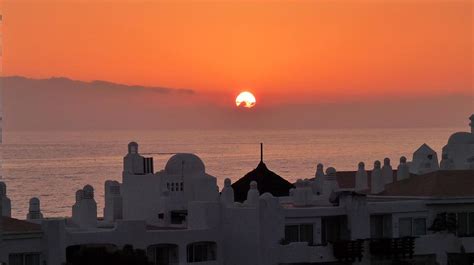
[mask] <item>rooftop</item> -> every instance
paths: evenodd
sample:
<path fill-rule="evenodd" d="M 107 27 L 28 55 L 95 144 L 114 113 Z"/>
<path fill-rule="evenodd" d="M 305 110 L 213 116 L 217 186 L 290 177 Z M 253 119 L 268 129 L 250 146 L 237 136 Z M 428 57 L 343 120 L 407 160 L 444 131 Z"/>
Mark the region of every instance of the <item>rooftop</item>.
<path fill-rule="evenodd" d="M 387 185 L 384 191 L 377 195 L 388 196 L 416 196 L 439 197 L 459 197 L 474 196 L 474 170 L 442 170 L 420 175 L 411 174 L 409 179 L 397 181 L 396 178 L 396 170 L 394 170 L 394 179 L 393 183 Z M 337 172 L 337 180 L 341 189 L 351 189 L 355 187 L 355 179 L 356 171 L 344 171 L 340 172 Z M 371 184 L 371 171 L 367 171 L 368 175 L 368 185 L 370 190 Z"/>
<path fill-rule="evenodd" d="M 243 177 L 231 185 L 233 186 L 234 192 L 235 201 L 241 202 L 245 201 L 247 197 L 247 193 L 250 187 L 250 183 L 253 181 L 257 181 L 257 187 L 260 194 L 269 193 L 276 197 L 287 196 L 289 195 L 289 190 L 295 186 L 272 171 L 268 169 L 264 162 L 261 161 L 256 168 L 248 173 Z"/>
<path fill-rule="evenodd" d="M 2 216 L 1 218 L 3 231 L 7 233 L 24 233 L 41 232 L 41 225 L 13 218 Z"/>
<path fill-rule="evenodd" d="M 444 171 L 437 171 L 421 175 L 413 175 L 407 179 L 395 182 L 386 186 L 386 189 L 379 195 L 390 196 L 421 196 L 444 197 L 461 197 L 474 196 L 474 170 L 446 170 Z"/>

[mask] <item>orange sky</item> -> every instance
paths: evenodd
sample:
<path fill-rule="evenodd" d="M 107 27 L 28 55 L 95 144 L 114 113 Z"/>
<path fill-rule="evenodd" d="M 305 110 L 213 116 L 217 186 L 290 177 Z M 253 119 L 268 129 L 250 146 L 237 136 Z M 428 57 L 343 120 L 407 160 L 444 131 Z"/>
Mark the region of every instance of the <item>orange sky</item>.
<path fill-rule="evenodd" d="M 362 98 L 397 97 L 459 93 L 473 95 L 473 1 L 430 1 L 426 0 L 372 1 L 224 1 L 208 2 L 186 1 L 86 1 L 2 0 L 3 28 L 3 76 L 18 75 L 41 78 L 63 76 L 81 80 L 105 80 L 122 83 L 193 89 L 204 94 L 213 95 L 217 103 L 225 102 L 240 90 L 250 90 L 255 92 L 258 100 L 268 103 L 284 102 L 289 103 L 333 101 L 337 98 L 346 101 L 358 101 Z"/>

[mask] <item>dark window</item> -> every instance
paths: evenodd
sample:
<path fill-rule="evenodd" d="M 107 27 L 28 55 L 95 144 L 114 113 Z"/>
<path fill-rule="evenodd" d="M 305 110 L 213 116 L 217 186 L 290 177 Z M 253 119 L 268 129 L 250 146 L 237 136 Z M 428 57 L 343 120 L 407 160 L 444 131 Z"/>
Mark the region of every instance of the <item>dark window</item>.
<path fill-rule="evenodd" d="M 187 259 L 188 263 L 199 262 L 211 261 L 216 260 L 216 256 L 217 246 L 215 242 L 197 242 L 195 243 L 189 244 L 187 247 Z"/>
<path fill-rule="evenodd" d="M 412 218 L 400 218 L 399 221 L 399 236 L 401 237 L 412 236 Z"/>
<path fill-rule="evenodd" d="M 399 221 L 399 235 L 400 237 L 413 236 L 417 236 L 426 235 L 426 218 L 422 217 L 418 218 L 414 218 L 409 217 L 405 218 L 400 218 Z"/>
<path fill-rule="evenodd" d="M 382 215 L 376 215 L 370 217 L 371 234 L 371 238 L 383 238 L 384 236 L 384 216 Z"/>
<path fill-rule="evenodd" d="M 309 246 L 313 244 L 313 225 L 311 224 L 302 224 L 304 225 L 300 225 L 300 242 L 308 242 Z"/>
<path fill-rule="evenodd" d="M 456 223 L 457 227 L 456 229 L 457 235 L 461 237 L 470 236 L 474 236 L 474 212 L 459 212 L 461 213 L 456 213 Z"/>
<path fill-rule="evenodd" d="M 9 265 L 23 265 L 23 254 L 10 254 L 9 257 Z"/>
<path fill-rule="evenodd" d="M 286 226 L 285 227 L 285 239 L 289 242 L 299 242 L 299 226 L 297 225 L 288 225 Z"/>
<path fill-rule="evenodd" d="M 468 230 L 468 214 L 464 212 L 465 213 L 458 213 L 457 216 L 457 221 L 458 227 L 457 232 L 458 236 L 467 236 L 469 231 Z"/>
<path fill-rule="evenodd" d="M 474 235 L 474 212 L 470 212 L 468 217 L 469 219 L 469 235 L 472 236 Z"/>
<path fill-rule="evenodd" d="M 314 241 L 313 240 L 313 224 L 301 224 L 297 225 L 289 225 L 285 226 L 285 237 L 286 241 L 291 242 L 308 242 L 309 245 L 312 245 Z"/>
<path fill-rule="evenodd" d="M 171 224 L 181 224 L 185 222 L 186 220 L 187 215 L 187 211 L 171 211 Z"/>
<path fill-rule="evenodd" d="M 350 240 L 350 231 L 346 228 L 348 227 L 347 222 L 347 216 L 329 216 L 322 218 L 321 229 L 321 245 L 325 245 L 328 243 L 333 243 L 342 240 Z"/>
<path fill-rule="evenodd" d="M 150 264 L 159 265 L 165 265 L 178 264 L 179 260 L 178 253 L 178 247 L 177 245 L 169 244 L 159 244 L 161 245 L 156 245 L 148 247 L 147 252 L 148 258 L 152 263 Z"/>
<path fill-rule="evenodd" d="M 9 265 L 40 265 L 40 254 L 38 253 L 19 253 L 17 254 L 10 254 L 9 257 Z"/>
<path fill-rule="evenodd" d="M 413 235 L 416 236 L 426 235 L 426 218 L 414 218 L 413 221 Z"/>
<path fill-rule="evenodd" d="M 144 158 L 144 173 L 147 174 L 153 174 L 154 172 L 153 158 Z"/>

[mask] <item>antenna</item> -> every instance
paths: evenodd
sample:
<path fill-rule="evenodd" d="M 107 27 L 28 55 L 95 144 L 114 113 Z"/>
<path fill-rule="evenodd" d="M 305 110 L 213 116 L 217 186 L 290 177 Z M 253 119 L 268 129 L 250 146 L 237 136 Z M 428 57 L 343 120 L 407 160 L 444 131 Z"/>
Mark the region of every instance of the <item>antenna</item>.
<path fill-rule="evenodd" d="M 261 161 L 259 161 L 263 163 L 263 143 L 260 143 L 260 151 L 261 155 L 260 153 L 261 157 Z"/>

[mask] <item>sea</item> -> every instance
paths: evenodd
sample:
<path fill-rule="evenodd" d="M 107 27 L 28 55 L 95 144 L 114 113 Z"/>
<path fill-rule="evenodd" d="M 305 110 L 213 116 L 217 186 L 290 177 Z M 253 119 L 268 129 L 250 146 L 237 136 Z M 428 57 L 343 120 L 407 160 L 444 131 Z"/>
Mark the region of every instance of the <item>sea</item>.
<path fill-rule="evenodd" d="M 38 197 L 41 201 L 41 208 L 45 217 L 62 217 L 71 215 L 71 207 L 75 200 L 75 191 L 89 183 L 95 190 L 95 199 L 98 204 L 98 215 L 102 216 L 104 204 L 104 181 L 109 180 L 116 180 L 121 182 L 124 156 L 129 142 L 134 140 L 140 144 L 139 150 L 144 156 L 154 156 L 155 171 L 163 170 L 168 159 L 175 153 L 196 153 L 205 163 L 207 173 L 216 177 L 218 185 L 222 187 L 225 177 L 235 181 L 256 167 L 260 160 L 260 143 L 264 143 L 264 161 L 270 169 L 291 182 L 301 179 L 314 177 L 317 163 L 323 163 L 326 168 L 330 166 L 342 171 L 355 170 L 360 161 L 366 162 L 366 169 L 371 169 L 375 160 L 382 160 L 386 157 L 390 158 L 394 167 L 398 166 L 399 156 L 406 156 L 410 161 L 414 151 L 425 142 L 437 152 L 440 159 L 441 150 L 452 133 L 464 130 L 460 128 L 392 128 L 383 129 L 251 130 L 170 130 L 148 131 L 88 131 L 66 132 L 5 132 L 2 148 L 3 167 L 1 180 L 7 184 L 7 194 L 12 202 L 12 216 L 16 218 L 25 218 L 28 211 L 29 198 Z"/>

